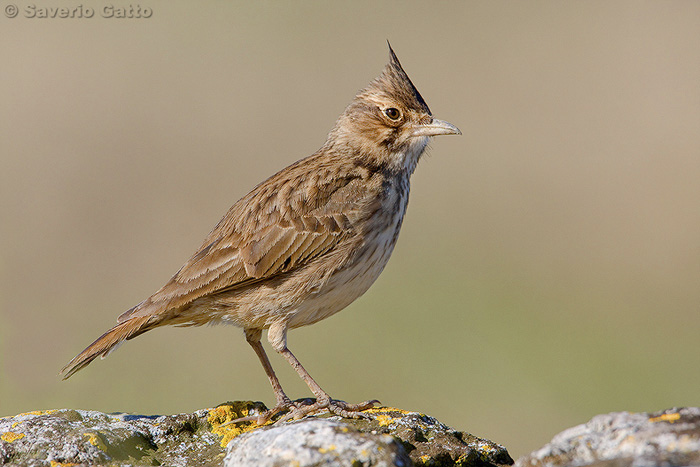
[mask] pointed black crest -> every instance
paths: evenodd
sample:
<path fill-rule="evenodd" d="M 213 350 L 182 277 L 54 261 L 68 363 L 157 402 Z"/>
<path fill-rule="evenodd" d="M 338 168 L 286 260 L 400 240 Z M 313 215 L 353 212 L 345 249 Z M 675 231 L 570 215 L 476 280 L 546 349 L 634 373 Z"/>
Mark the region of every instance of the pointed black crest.
<path fill-rule="evenodd" d="M 393 49 L 387 40 L 390 54 L 390 61 L 385 67 L 381 75 L 373 81 L 357 96 L 372 94 L 383 94 L 393 98 L 401 102 L 408 107 L 424 111 L 432 115 L 428 106 L 417 89 L 413 84 L 401 65 Z"/>

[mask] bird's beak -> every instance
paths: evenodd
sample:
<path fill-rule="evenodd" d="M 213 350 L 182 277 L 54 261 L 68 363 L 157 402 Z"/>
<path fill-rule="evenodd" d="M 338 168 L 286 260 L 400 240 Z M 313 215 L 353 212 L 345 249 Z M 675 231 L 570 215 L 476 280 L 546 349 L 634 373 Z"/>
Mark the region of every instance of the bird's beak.
<path fill-rule="evenodd" d="M 426 136 L 449 135 L 453 134 L 458 135 L 462 134 L 460 130 L 455 126 L 448 122 L 436 119 L 433 119 L 430 123 L 416 126 L 413 131 L 412 136 Z"/>

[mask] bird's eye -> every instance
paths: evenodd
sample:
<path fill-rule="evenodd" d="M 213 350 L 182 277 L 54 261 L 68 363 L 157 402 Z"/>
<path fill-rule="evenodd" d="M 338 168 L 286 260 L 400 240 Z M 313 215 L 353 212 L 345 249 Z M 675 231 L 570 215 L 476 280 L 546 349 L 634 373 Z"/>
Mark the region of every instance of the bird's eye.
<path fill-rule="evenodd" d="M 384 110 L 385 115 L 392 120 L 397 120 L 400 118 L 401 114 L 399 110 L 395 108 L 391 107 L 393 108 L 388 108 Z"/>

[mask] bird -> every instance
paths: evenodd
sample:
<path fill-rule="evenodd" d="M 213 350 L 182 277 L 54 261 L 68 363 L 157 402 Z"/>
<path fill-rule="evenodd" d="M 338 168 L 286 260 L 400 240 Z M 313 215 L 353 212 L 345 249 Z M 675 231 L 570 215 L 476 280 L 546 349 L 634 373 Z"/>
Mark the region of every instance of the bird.
<path fill-rule="evenodd" d="M 453 124 L 434 118 L 427 104 L 402 67 L 389 43 L 389 61 L 380 75 L 359 91 L 337 120 L 321 149 L 283 169 L 259 184 L 233 205 L 208 235 L 199 248 L 162 288 L 118 317 L 117 323 L 70 361 L 59 373 L 65 380 L 98 357 L 104 358 L 125 341 L 163 325 L 196 326 L 207 324 L 230 324 L 243 329 L 245 338 L 259 358 L 275 394 L 276 405 L 260 413 L 239 419 L 265 424 L 278 415 L 284 420 L 297 419 L 323 411 L 350 418 L 362 418 L 362 412 L 374 406 L 377 399 L 354 404 L 331 398 L 311 376 L 287 346 L 288 330 L 313 324 L 342 310 L 367 291 L 381 273 L 393 252 L 407 207 L 411 177 L 431 138 L 440 135 L 460 135 L 461 131 Z M 270 346 L 291 365 L 315 396 L 315 401 L 292 401 L 283 390 L 261 342 L 265 329 Z"/>

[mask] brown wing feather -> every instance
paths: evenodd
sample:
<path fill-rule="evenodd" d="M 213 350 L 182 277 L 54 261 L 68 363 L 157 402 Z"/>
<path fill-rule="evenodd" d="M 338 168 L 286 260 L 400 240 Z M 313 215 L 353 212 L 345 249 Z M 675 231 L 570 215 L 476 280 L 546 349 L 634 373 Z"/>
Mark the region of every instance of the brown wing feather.
<path fill-rule="evenodd" d="M 164 287 L 135 307 L 120 316 L 119 322 L 138 316 L 151 315 L 180 307 L 200 297 L 226 289 L 230 290 L 295 269 L 328 252 L 344 239 L 354 235 L 353 225 L 343 211 L 347 209 L 349 201 L 345 193 L 351 185 L 356 184 L 360 175 L 334 179 L 319 187 L 317 176 L 302 177 L 303 182 L 295 185 L 292 180 L 299 180 L 294 171 L 281 178 L 282 171 L 259 185 L 249 194 L 234 205 L 209 235 L 201 247 L 183 266 Z M 298 163 L 289 168 L 303 170 Z"/>

